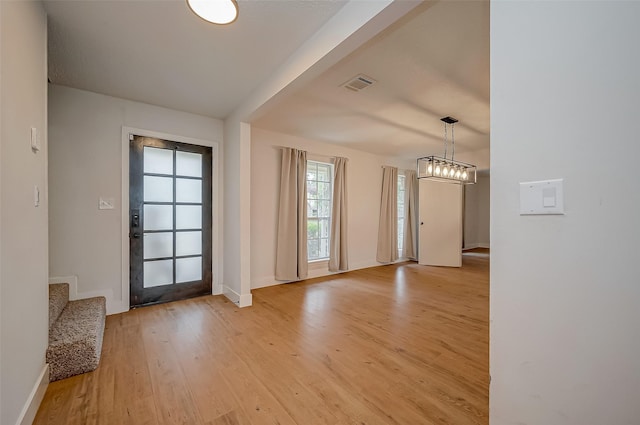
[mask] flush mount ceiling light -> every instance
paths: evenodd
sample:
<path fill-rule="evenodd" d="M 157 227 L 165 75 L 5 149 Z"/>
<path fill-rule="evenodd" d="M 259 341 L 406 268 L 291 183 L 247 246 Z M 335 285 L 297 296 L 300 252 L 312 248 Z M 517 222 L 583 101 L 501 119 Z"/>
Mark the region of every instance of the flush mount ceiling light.
<path fill-rule="evenodd" d="M 201 18 L 211 23 L 222 25 L 232 23 L 237 19 L 238 13 L 238 5 L 236 0 L 187 0 L 187 4 L 192 11 Z"/>
<path fill-rule="evenodd" d="M 432 156 L 422 157 L 417 160 L 417 177 L 420 179 L 428 179 L 452 183 L 465 184 L 475 184 L 477 168 L 475 165 L 465 163 L 454 160 L 455 149 L 454 130 L 454 124 L 459 121 L 456 119 L 448 116 L 440 119 L 444 122 L 445 129 L 444 134 L 444 157 Z M 447 138 L 447 125 L 451 126 L 451 159 L 447 158 L 448 139 Z"/>

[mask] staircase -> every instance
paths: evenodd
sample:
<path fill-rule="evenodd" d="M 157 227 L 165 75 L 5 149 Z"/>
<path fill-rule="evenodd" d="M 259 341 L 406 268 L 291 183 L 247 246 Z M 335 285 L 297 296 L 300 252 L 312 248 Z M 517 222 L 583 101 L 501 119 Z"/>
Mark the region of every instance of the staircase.
<path fill-rule="evenodd" d="M 49 344 L 46 354 L 46 360 L 49 365 L 49 373 L 51 382 L 95 370 L 98 366 L 101 353 L 106 314 L 106 301 L 104 297 L 97 297 L 72 301 L 69 301 L 69 285 L 65 283 L 49 284 Z"/>

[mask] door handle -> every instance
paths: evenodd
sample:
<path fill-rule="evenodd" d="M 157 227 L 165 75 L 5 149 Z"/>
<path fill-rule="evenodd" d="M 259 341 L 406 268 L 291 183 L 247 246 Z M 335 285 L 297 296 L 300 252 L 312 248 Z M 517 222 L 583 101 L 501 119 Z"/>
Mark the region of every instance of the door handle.
<path fill-rule="evenodd" d="M 134 232 L 132 235 L 132 237 L 138 239 L 136 238 L 140 238 L 141 234 L 137 232 Z"/>

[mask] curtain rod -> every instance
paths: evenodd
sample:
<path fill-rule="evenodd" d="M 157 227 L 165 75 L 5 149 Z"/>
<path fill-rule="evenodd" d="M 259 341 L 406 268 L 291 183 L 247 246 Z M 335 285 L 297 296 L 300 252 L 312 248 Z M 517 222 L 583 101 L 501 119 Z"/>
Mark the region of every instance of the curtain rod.
<path fill-rule="evenodd" d="M 320 156 L 330 158 L 335 158 L 339 157 L 344 158 L 349 161 L 349 157 L 343 157 L 335 155 L 331 155 L 316 153 L 307 151 L 303 149 L 295 148 L 288 146 L 286 146 L 272 145 L 273 148 L 278 149 L 296 149 L 305 151 L 308 154 L 314 156 Z"/>

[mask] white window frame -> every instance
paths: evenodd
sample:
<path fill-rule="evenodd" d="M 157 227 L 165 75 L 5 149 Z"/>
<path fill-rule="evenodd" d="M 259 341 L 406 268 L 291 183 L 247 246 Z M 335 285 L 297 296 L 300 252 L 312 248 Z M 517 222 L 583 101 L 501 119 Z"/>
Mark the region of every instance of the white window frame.
<path fill-rule="evenodd" d="M 315 262 L 328 261 L 329 257 L 331 214 L 332 210 L 333 182 L 334 164 L 323 161 L 309 159 L 307 162 L 307 172 L 310 165 L 328 167 L 329 171 L 329 181 L 322 180 L 318 180 L 318 176 L 316 173 L 316 180 L 309 179 L 309 173 L 307 173 L 307 230 L 310 222 L 315 221 L 318 223 L 317 238 L 309 238 L 307 233 L 307 261 L 311 263 Z M 324 184 L 329 182 L 329 199 L 318 197 L 319 193 L 316 189 L 316 198 L 309 197 L 309 183 Z M 318 215 L 314 217 L 310 209 L 310 201 L 322 202 L 329 201 L 328 211 L 328 215 L 320 216 L 320 209 L 318 204 L 316 210 Z M 326 240 L 327 245 L 326 256 L 321 256 L 313 258 L 311 256 L 310 242 L 318 240 L 318 252 L 321 251 L 322 240 Z M 326 237 L 322 237 L 320 221 L 326 220 Z"/>
<path fill-rule="evenodd" d="M 397 246 L 398 258 L 404 258 L 404 225 L 406 218 L 406 207 L 407 209 L 406 200 L 406 176 L 402 173 L 398 173 L 397 190 Z M 402 179 L 402 185 L 400 184 Z"/>

